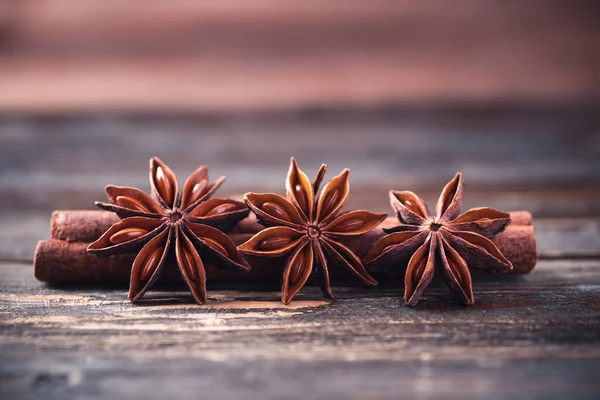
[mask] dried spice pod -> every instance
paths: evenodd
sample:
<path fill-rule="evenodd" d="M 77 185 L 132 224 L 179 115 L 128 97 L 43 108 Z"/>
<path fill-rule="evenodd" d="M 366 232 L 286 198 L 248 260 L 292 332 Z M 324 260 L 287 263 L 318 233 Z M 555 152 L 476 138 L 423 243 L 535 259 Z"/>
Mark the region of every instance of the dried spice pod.
<path fill-rule="evenodd" d="M 373 229 L 388 217 L 385 213 L 377 214 L 366 211 L 351 211 L 340 213 L 340 209 L 346 204 L 349 191 L 349 170 L 345 169 L 324 186 L 321 192 L 317 195 L 322 180 L 327 168 L 325 164 L 321 166 L 312 184 L 302 171 L 292 157 L 286 181 L 287 199 L 277 194 L 266 194 L 246 193 L 244 198 L 248 206 L 266 228 L 238 247 L 239 251 L 244 254 L 259 257 L 288 257 L 284 268 L 281 299 L 287 305 L 304 285 L 312 274 L 325 295 L 332 298 L 330 282 L 329 263 L 335 263 L 361 280 L 364 284 L 372 286 L 378 284 L 366 270 L 360 259 L 350 249 L 340 242 L 342 238 L 361 235 Z"/>
<path fill-rule="evenodd" d="M 460 215 L 463 186 L 462 174 L 458 174 L 445 186 L 436 206 L 436 217 L 431 215 L 425 203 L 414 193 L 407 191 L 390 191 L 391 204 L 401 224 L 391 229 L 385 230 L 388 234 L 377 241 L 363 260 L 367 266 L 376 267 L 393 264 L 406 265 L 404 302 L 412 307 L 417 304 L 422 294 L 433 278 L 435 270 L 439 270 L 448 287 L 467 305 L 474 304 L 470 268 L 481 268 L 494 273 L 505 273 L 514 267 L 490 239 L 502 231 L 510 221 L 510 214 L 489 208 L 474 208 Z"/>
<path fill-rule="evenodd" d="M 175 174 L 159 158 L 151 158 L 150 163 L 151 196 L 135 188 L 107 186 L 106 190 L 110 203 L 96 202 L 99 207 L 116 213 L 122 220 L 114 224 L 98 239 L 87 247 L 89 252 L 102 256 L 137 253 L 131 271 L 129 297 L 131 301 L 139 300 L 158 278 L 168 260 L 174 258 L 181 274 L 197 303 L 201 304 L 206 301 L 206 276 L 203 259 L 215 266 L 232 267 L 247 271 L 250 267 L 235 245 L 221 230 L 230 228 L 248 215 L 249 211 L 243 203 L 231 199 L 210 198 L 226 178 L 222 177 L 210 185 L 206 166 L 199 167 L 185 182 L 183 192 L 179 193 Z"/>

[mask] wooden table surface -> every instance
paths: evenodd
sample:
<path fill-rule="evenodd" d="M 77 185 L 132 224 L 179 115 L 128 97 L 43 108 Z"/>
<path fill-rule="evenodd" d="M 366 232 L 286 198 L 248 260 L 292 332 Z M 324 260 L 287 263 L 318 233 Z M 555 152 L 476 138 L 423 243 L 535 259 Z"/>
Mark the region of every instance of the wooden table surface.
<path fill-rule="evenodd" d="M 225 399 L 427 399 L 431 398 L 544 399 L 598 399 L 600 393 L 600 107 L 547 106 L 539 108 L 506 107 L 498 109 L 405 109 L 304 112 L 271 115 L 140 117 L 0 117 L 0 384 L 0 397 L 24 399 L 218 398 Z M 139 306 L 128 303 L 126 287 L 51 287 L 34 280 L 31 259 L 36 242 L 49 236 L 48 220 L 52 209 L 93 208 L 93 201 L 105 199 L 101 188 L 109 182 L 147 188 L 147 159 L 156 154 L 173 168 L 181 180 L 199 164 L 209 164 L 213 176 L 228 175 L 221 194 L 238 196 L 247 191 L 282 190 L 289 157 L 294 154 L 311 176 L 323 160 L 330 165 L 329 177 L 346 166 L 352 168 L 350 207 L 388 210 L 387 189 L 414 189 L 431 204 L 444 183 L 459 169 L 466 175 L 465 207 L 487 205 L 507 210 L 528 209 L 534 214 L 540 260 L 532 275 L 476 278 L 474 307 L 462 307 L 442 284 L 435 282 L 415 309 L 403 306 L 400 282 L 383 282 L 380 288 L 368 289 L 344 281 L 334 285 L 335 300 L 324 300 L 316 287 L 306 287 L 288 307 L 278 301 L 278 287 L 254 286 L 209 285 L 209 303 L 195 306 L 187 292 L 164 287 L 151 292 Z"/>

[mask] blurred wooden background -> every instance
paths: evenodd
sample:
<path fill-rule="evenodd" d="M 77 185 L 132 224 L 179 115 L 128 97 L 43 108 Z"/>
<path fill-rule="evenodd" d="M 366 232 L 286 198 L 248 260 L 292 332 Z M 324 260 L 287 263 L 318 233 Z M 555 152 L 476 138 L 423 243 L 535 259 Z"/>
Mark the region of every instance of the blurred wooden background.
<path fill-rule="evenodd" d="M 323 2 L 285 2 L 275 0 L 225 1 L 93 0 L 28 0 L 0 2 L 0 112 L 39 113 L 90 112 L 151 112 L 155 113 L 294 109 L 299 107 L 380 106 L 392 103 L 507 102 L 519 101 L 558 102 L 597 100 L 600 93 L 599 7 L 596 1 L 494 0 L 454 0 L 451 5 L 442 0 L 409 1 L 405 0 L 338 0 Z"/>

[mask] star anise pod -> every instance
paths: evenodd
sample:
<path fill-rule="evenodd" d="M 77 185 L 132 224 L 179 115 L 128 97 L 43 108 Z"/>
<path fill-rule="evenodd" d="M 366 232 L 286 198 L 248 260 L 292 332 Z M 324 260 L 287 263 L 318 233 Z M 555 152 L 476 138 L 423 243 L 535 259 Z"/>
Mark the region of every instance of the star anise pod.
<path fill-rule="evenodd" d="M 489 239 L 501 232 L 510 221 L 510 214 L 490 208 L 473 208 L 460 215 L 463 185 L 462 175 L 459 173 L 445 186 L 437 203 L 436 216 L 432 216 L 424 202 L 411 191 L 390 191 L 390 199 L 401 225 L 386 231 L 390 234 L 381 238 L 364 258 L 365 265 L 374 267 L 385 264 L 408 264 L 405 276 L 405 289 L 404 300 L 407 305 L 413 306 L 417 304 L 423 292 L 433 278 L 435 269 L 439 270 L 448 287 L 466 304 L 470 305 L 474 303 L 471 275 L 469 268 L 482 268 L 490 272 L 502 273 L 512 269 L 512 264 L 501 253 L 494 243 Z"/>
<path fill-rule="evenodd" d="M 358 257 L 347 247 L 340 242 L 341 238 L 360 235 L 373 229 L 386 218 L 386 214 L 377 214 L 360 210 L 339 212 L 346 202 L 349 191 L 349 170 L 345 169 L 325 185 L 318 196 L 316 194 L 327 168 L 325 164 L 321 165 L 313 184 L 300 169 L 294 158 L 292 157 L 286 183 L 287 199 L 277 194 L 264 194 L 248 193 L 243 197 L 248 207 L 256 214 L 259 221 L 267 227 L 238 248 L 242 254 L 267 257 L 276 257 L 289 254 L 284 270 L 281 300 L 287 305 L 303 286 L 311 275 L 315 275 L 318 284 L 324 294 L 332 299 L 328 262 L 336 262 L 357 277 L 365 284 L 373 286 L 378 283 L 369 275 Z"/>
<path fill-rule="evenodd" d="M 95 202 L 99 207 L 114 212 L 123 219 L 109 228 L 98 240 L 88 246 L 88 251 L 103 256 L 126 253 L 137 253 L 131 272 L 129 295 L 131 301 L 139 300 L 155 281 L 169 258 L 174 256 L 179 270 L 197 303 L 201 304 L 206 301 L 206 278 L 204 262 L 220 267 L 236 267 L 243 270 L 251 269 L 230 238 L 221 231 L 229 228 L 248 215 L 249 211 L 243 203 L 223 198 L 210 198 L 226 178 L 221 176 L 215 183 L 209 184 L 207 167 L 202 166 L 189 176 L 180 194 L 175 174 L 157 158 L 151 158 L 150 163 L 150 174 L 151 196 L 138 189 L 127 187 L 107 186 L 106 190 L 110 203 Z"/>

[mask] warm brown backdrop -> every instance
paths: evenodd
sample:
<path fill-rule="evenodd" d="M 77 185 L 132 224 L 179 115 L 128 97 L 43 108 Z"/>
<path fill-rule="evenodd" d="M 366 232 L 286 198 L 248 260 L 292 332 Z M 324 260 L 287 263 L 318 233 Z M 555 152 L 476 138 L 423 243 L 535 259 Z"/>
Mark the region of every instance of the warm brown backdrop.
<path fill-rule="evenodd" d="M 32 0 L 0 3 L 0 112 L 176 112 L 264 110 L 320 106 L 379 106 L 390 103 L 485 102 L 525 101 L 554 102 L 597 100 L 600 95 L 599 7 L 595 1 L 495 0 L 418 1 L 396 0 L 304 2 L 285 2 L 274 0 L 226 1 L 90 0 Z"/>

